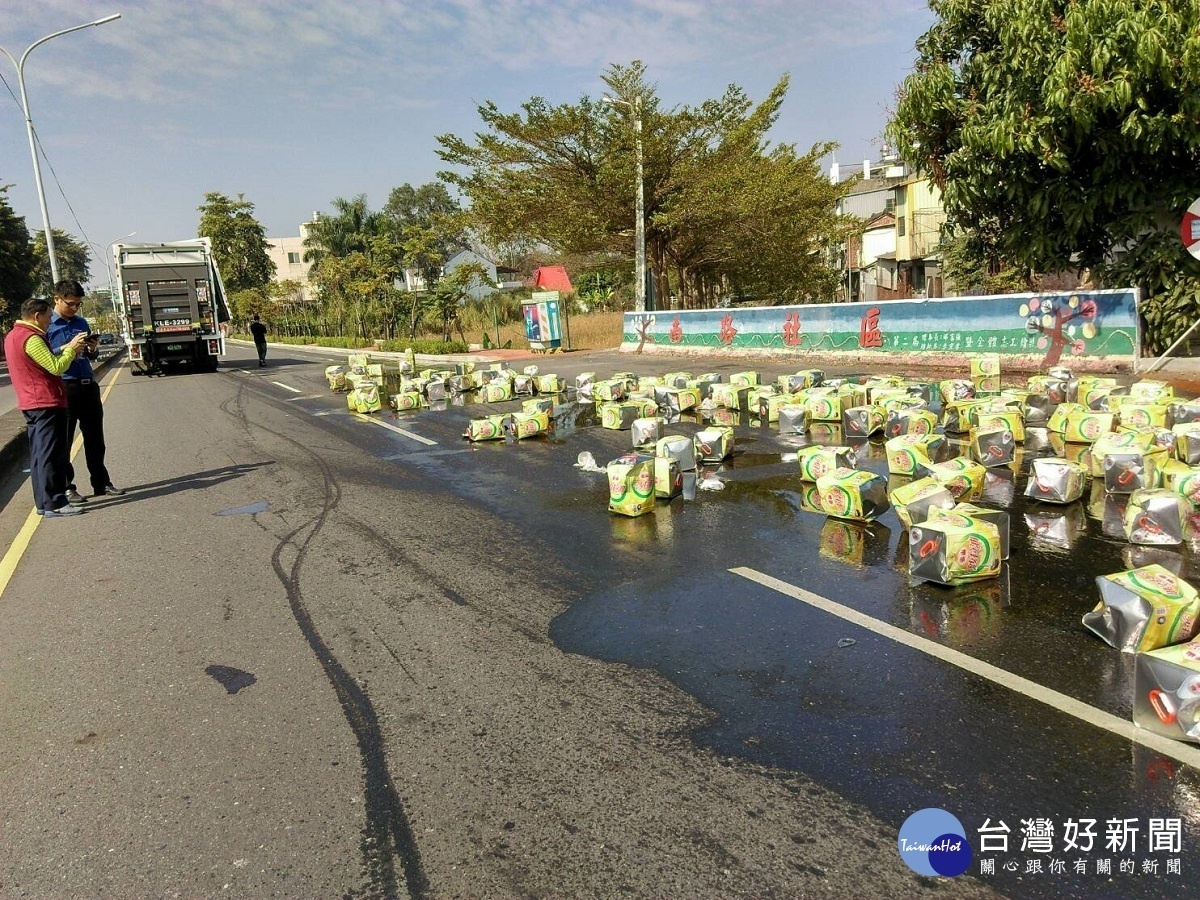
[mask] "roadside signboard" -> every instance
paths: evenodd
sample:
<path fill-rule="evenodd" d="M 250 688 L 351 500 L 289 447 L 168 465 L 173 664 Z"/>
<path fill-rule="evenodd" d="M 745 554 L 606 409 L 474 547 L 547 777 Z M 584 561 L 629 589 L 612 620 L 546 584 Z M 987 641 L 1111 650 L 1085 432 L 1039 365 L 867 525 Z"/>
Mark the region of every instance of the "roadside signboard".
<path fill-rule="evenodd" d="M 561 324 L 559 307 L 560 295 L 558 291 L 534 292 L 530 300 L 522 304 L 527 339 L 532 350 L 555 350 L 561 347 L 562 339 Z"/>
<path fill-rule="evenodd" d="M 1200 199 L 1196 199 L 1189 207 L 1182 218 L 1180 232 L 1184 246 L 1193 257 L 1200 258 Z"/>

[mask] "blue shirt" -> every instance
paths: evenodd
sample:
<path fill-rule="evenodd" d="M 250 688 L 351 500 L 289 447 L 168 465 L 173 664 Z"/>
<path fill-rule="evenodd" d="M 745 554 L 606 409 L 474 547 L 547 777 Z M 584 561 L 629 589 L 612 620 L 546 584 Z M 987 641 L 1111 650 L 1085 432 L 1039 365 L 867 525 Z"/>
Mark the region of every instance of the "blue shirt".
<path fill-rule="evenodd" d="M 81 316 L 76 315 L 69 318 L 62 317 L 56 311 L 52 313 L 51 322 L 47 332 L 47 338 L 52 350 L 57 351 L 70 342 L 77 333 L 91 334 L 91 330 L 86 320 Z M 94 372 L 85 351 L 77 356 L 75 360 L 62 376 L 64 380 L 89 379 L 94 378 Z"/>

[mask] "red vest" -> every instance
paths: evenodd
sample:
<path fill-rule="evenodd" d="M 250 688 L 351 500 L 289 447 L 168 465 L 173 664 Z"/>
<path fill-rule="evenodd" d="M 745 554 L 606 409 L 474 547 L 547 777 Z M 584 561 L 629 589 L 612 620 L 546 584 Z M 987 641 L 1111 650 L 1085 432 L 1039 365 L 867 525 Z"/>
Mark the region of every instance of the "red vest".
<path fill-rule="evenodd" d="M 25 410 L 48 408 L 64 408 L 68 406 L 66 391 L 61 376 L 53 375 L 32 360 L 24 351 L 24 344 L 32 335 L 45 342 L 45 336 L 35 328 L 18 319 L 4 340 L 6 361 L 19 408 Z"/>

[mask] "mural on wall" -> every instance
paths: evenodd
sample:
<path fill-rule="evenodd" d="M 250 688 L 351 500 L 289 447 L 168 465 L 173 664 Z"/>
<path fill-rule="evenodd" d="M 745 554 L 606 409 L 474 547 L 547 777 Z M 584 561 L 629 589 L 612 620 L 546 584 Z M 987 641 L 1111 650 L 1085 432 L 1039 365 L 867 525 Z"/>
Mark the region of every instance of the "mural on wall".
<path fill-rule="evenodd" d="M 1044 365 L 1055 365 L 1065 353 L 1078 357 L 1135 357 L 1139 346 L 1137 295 L 1135 290 L 1106 290 L 836 304 L 677 311 L 659 326 L 652 315 L 627 313 L 624 320 L 624 343 L 640 350 L 649 342 L 680 347 L 723 347 L 731 349 L 780 349 L 861 354 L 865 352 L 954 353 L 988 352 L 1026 356 L 1043 356 Z"/>

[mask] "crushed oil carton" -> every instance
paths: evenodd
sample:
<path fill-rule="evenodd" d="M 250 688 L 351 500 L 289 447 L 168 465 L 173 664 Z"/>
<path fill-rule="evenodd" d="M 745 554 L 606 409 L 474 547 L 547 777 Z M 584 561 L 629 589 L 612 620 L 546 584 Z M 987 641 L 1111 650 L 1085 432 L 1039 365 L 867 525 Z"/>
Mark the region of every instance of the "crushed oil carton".
<path fill-rule="evenodd" d="M 866 471 L 847 468 L 839 468 L 818 478 L 816 482 L 823 511 L 828 515 L 858 521 L 872 521 L 884 513 L 889 507 L 886 487 L 887 483 L 885 477 Z"/>
<path fill-rule="evenodd" d="M 425 396 L 430 401 L 446 400 L 448 393 L 448 389 L 445 380 L 439 377 L 435 377 L 428 380 L 425 385 Z"/>
<path fill-rule="evenodd" d="M 1083 616 L 1083 625 L 1113 647 L 1128 653 L 1145 652 L 1188 641 L 1195 635 L 1200 609 L 1200 595 L 1187 583 L 1159 564 L 1153 565 L 1096 578 L 1101 598 L 1095 609 Z"/>
<path fill-rule="evenodd" d="M 972 410 L 984 406 L 987 401 L 971 399 L 953 400 L 943 404 L 943 430 L 947 433 L 968 433 L 971 427 L 971 421 L 970 417 Z"/>
<path fill-rule="evenodd" d="M 805 372 L 804 371 L 788 375 L 780 375 L 777 379 L 777 385 L 782 393 L 792 394 L 804 389 L 814 386 L 819 382 L 814 381 L 812 371 Z"/>
<path fill-rule="evenodd" d="M 1191 506 L 1190 501 L 1179 494 L 1168 489 L 1147 488 L 1132 492 L 1125 510 L 1124 525 L 1126 538 L 1133 544 L 1178 546 L 1184 541 L 1188 512 Z"/>
<path fill-rule="evenodd" d="M 1177 402 L 1169 405 L 1170 420 L 1172 427 L 1190 423 L 1200 423 L 1200 400 L 1183 402 Z"/>
<path fill-rule="evenodd" d="M 1130 494 L 1142 489 L 1159 487 L 1161 480 L 1156 455 L 1134 448 L 1125 451 L 1115 450 L 1106 453 L 1101 460 L 1105 489 L 1108 493 L 1123 494 Z"/>
<path fill-rule="evenodd" d="M 1028 484 L 1024 496 L 1044 502 L 1065 504 L 1074 502 L 1082 496 L 1086 481 L 1086 468 L 1080 463 L 1060 458 L 1039 458 L 1032 461 Z"/>
<path fill-rule="evenodd" d="M 889 474 L 910 475 L 915 473 L 919 466 L 932 464 L 936 452 L 944 443 L 944 438 L 936 434 L 905 434 L 890 439 L 884 444 L 888 463 Z"/>
<path fill-rule="evenodd" d="M 988 376 L 1000 376 L 1000 355 L 995 353 L 985 353 L 971 356 L 969 360 L 969 373 L 972 378 Z"/>
<path fill-rule="evenodd" d="M 630 429 L 639 412 L 638 408 L 632 404 L 616 402 L 606 402 L 598 404 L 602 427 L 611 430 L 625 430 Z"/>
<path fill-rule="evenodd" d="M 661 430 L 665 422 L 661 417 L 638 417 L 631 424 L 631 438 L 633 446 L 653 445 L 661 438 Z"/>
<path fill-rule="evenodd" d="M 371 358 L 369 353 L 349 353 L 347 364 L 350 367 L 358 366 L 364 369 L 371 364 Z"/>
<path fill-rule="evenodd" d="M 1200 504 L 1200 466 L 1191 466 L 1176 460 L 1168 460 L 1162 467 L 1163 484 L 1166 488 L 1175 492 L 1188 499 L 1194 504 Z"/>
<path fill-rule="evenodd" d="M 683 475 L 679 465 L 679 460 L 673 457 L 655 457 L 654 463 L 655 479 L 654 485 L 655 495 L 668 500 L 680 495 L 683 487 Z"/>
<path fill-rule="evenodd" d="M 809 446 L 798 451 L 797 456 L 799 469 L 802 480 L 816 482 L 822 476 L 840 468 L 857 468 L 857 458 L 853 449 L 846 446 Z"/>
<path fill-rule="evenodd" d="M 1046 424 L 1049 430 L 1061 434 L 1065 432 L 1068 415 L 1088 415 L 1092 413 L 1087 407 L 1080 404 L 1069 402 L 1060 402 L 1055 407 Z"/>
<path fill-rule="evenodd" d="M 349 409 L 359 413 L 370 413 L 382 411 L 382 403 L 378 385 L 372 382 L 364 382 L 347 394 Z"/>
<path fill-rule="evenodd" d="M 697 460 L 704 462 L 720 462 L 732 455 L 734 447 L 734 429 L 727 426 L 715 426 L 700 430 L 694 436 L 694 449 Z"/>
<path fill-rule="evenodd" d="M 501 440 L 505 438 L 505 421 L 509 414 L 497 414 L 484 417 L 474 418 L 469 421 L 464 437 L 471 441 Z"/>
<path fill-rule="evenodd" d="M 773 385 L 760 385 L 748 389 L 747 398 L 747 406 L 749 410 L 757 412 L 763 399 L 773 396 L 780 396 L 778 391 Z"/>
<path fill-rule="evenodd" d="M 979 498 L 982 494 L 986 473 L 985 467 L 964 457 L 956 457 L 945 462 L 919 466 L 918 473 L 923 477 L 932 477 L 944 486 L 954 497 L 956 501 L 970 501 Z"/>
<path fill-rule="evenodd" d="M 937 417 L 935 413 L 927 409 L 911 408 L 890 409 L 885 423 L 884 432 L 890 439 L 904 435 L 912 435 L 921 436 L 933 434 L 937 425 Z"/>
<path fill-rule="evenodd" d="M 1153 436 L 1143 432 L 1114 432 L 1100 436 L 1092 445 L 1089 474 L 1097 479 L 1105 476 L 1104 457 L 1111 453 L 1150 452 L 1153 442 Z"/>
<path fill-rule="evenodd" d="M 804 434 L 808 428 L 808 415 L 806 407 L 802 405 L 781 405 L 778 410 L 778 419 L 779 431 L 780 435 L 795 434 Z"/>
<path fill-rule="evenodd" d="M 996 526 L 990 522 L 951 512 L 939 513 L 937 522 L 927 519 L 909 529 L 909 575 L 945 585 L 962 584 L 999 576 L 1002 565 L 999 534 Z"/>
<path fill-rule="evenodd" d="M 1174 396 L 1174 386 L 1164 381 L 1142 379 L 1130 386 L 1129 395 L 1134 400 L 1155 402 L 1160 401 L 1170 401 Z"/>
<path fill-rule="evenodd" d="M 1168 405 L 1164 403 L 1144 402 L 1122 402 L 1119 408 L 1119 427 L 1123 430 L 1137 429 L 1150 427 L 1155 428 L 1167 428 L 1169 409 Z"/>
<path fill-rule="evenodd" d="M 632 454 L 608 463 L 606 470 L 609 484 L 609 511 L 621 515 L 636 517 L 653 511 L 655 503 L 655 457 L 638 454 Z"/>
<path fill-rule="evenodd" d="M 746 385 L 738 385 L 719 383 L 710 386 L 709 398 L 713 404 L 720 407 L 744 411 L 748 409 L 748 398 L 751 388 Z"/>
<path fill-rule="evenodd" d="M 938 382 L 938 393 L 941 397 L 943 406 L 956 400 L 969 400 L 975 396 L 975 384 L 968 378 L 948 378 Z"/>
<path fill-rule="evenodd" d="M 545 412 L 548 416 L 552 416 L 554 412 L 554 400 L 548 397 L 536 397 L 522 401 L 522 412 L 528 413 L 541 412 Z"/>
<path fill-rule="evenodd" d="M 1078 443 L 1069 443 L 1064 440 L 1063 435 L 1053 432 L 1049 432 L 1049 446 L 1056 456 L 1082 464 L 1089 474 L 1093 467 L 1091 450 L 1094 444 Z"/>
<path fill-rule="evenodd" d="M 1010 431 L 1015 442 L 1023 442 L 1025 438 L 1025 428 L 1024 417 L 1019 408 L 994 408 L 986 407 L 979 410 L 975 415 L 975 426 L 979 428 L 1002 427 Z"/>
<path fill-rule="evenodd" d="M 736 372 L 729 376 L 729 383 L 731 384 L 754 387 L 760 385 L 759 373 L 755 371 Z"/>
<path fill-rule="evenodd" d="M 1104 434 L 1113 431 L 1114 413 L 1094 411 L 1081 406 L 1082 412 L 1077 409 L 1070 409 L 1064 414 L 1062 433 L 1063 439 L 1069 443 L 1092 443 Z M 1056 414 L 1068 404 L 1058 406 Z"/>
<path fill-rule="evenodd" d="M 640 418 L 652 417 L 656 415 L 659 408 L 657 403 L 652 397 L 642 396 L 640 392 L 636 395 L 631 395 L 627 402 L 632 404 L 638 409 Z"/>
<path fill-rule="evenodd" d="M 550 421 L 548 413 L 544 411 L 533 411 L 529 412 L 514 412 L 508 418 L 506 425 L 509 434 L 520 440 L 541 435 L 548 434 L 550 427 Z"/>
<path fill-rule="evenodd" d="M 995 467 L 1006 466 L 1014 461 L 1017 448 L 1017 444 L 1012 431 L 1003 425 L 974 427 L 970 435 L 970 450 L 972 458 L 986 467 Z"/>
<path fill-rule="evenodd" d="M 626 397 L 628 392 L 626 381 L 619 379 L 608 379 L 593 382 L 591 394 L 593 400 L 597 402 L 622 402 Z"/>
<path fill-rule="evenodd" d="M 780 410 L 793 402 L 793 398 L 788 395 L 775 393 L 765 396 L 760 396 L 754 409 L 754 413 L 761 422 L 775 423 L 779 421 Z"/>
<path fill-rule="evenodd" d="M 1020 408 L 1026 427 L 1047 427 L 1050 419 L 1059 404 L 1044 395 L 1030 394 L 1022 403 Z"/>
<path fill-rule="evenodd" d="M 656 389 L 655 399 L 659 404 L 660 408 L 681 413 L 699 406 L 701 400 L 699 388 L 691 387 L 673 387 L 662 389 Z"/>
<path fill-rule="evenodd" d="M 1134 681 L 1133 722 L 1136 726 L 1168 738 L 1200 743 L 1200 641 L 1193 641 L 1136 654 Z"/>
<path fill-rule="evenodd" d="M 680 371 L 678 372 L 669 372 L 662 375 L 661 386 L 672 387 L 686 387 L 688 383 L 694 380 L 690 373 Z"/>
<path fill-rule="evenodd" d="M 420 408 L 421 404 L 421 394 L 417 391 L 402 391 L 389 397 L 389 405 L 393 410 L 401 411 L 414 410 Z"/>
<path fill-rule="evenodd" d="M 843 409 L 842 421 L 843 431 L 847 439 L 860 438 L 866 438 L 878 432 L 882 431 L 886 421 L 886 414 L 882 407 L 874 405 L 848 407 Z"/>
<path fill-rule="evenodd" d="M 655 456 L 673 457 L 679 460 L 681 470 L 686 472 L 695 470 L 696 464 L 694 446 L 692 438 L 684 436 L 670 435 L 659 439 L 655 446 Z"/>
<path fill-rule="evenodd" d="M 808 413 L 810 422 L 835 422 L 840 424 L 843 406 L 843 397 L 835 393 L 825 394 L 817 394 L 811 391 L 805 394 L 804 405 Z"/>
<path fill-rule="evenodd" d="M 535 378 L 522 374 L 518 374 L 513 377 L 512 381 L 513 391 L 514 395 L 532 395 L 535 391 Z"/>
<path fill-rule="evenodd" d="M 556 374 L 540 374 L 535 377 L 535 387 L 538 393 L 544 394 L 557 393 L 562 392 L 565 388 L 565 384 L 562 378 Z"/>
<path fill-rule="evenodd" d="M 841 397 L 843 410 L 848 407 L 855 407 L 867 405 L 867 393 L 866 389 L 862 384 L 846 381 L 837 387 L 837 395 Z"/>
<path fill-rule="evenodd" d="M 1200 465 L 1200 424 L 1191 422 L 1173 426 L 1172 431 L 1174 438 L 1174 458 L 1189 465 Z"/>
<path fill-rule="evenodd" d="M 480 399 L 485 403 L 505 402 L 514 398 L 512 381 L 505 379 L 495 379 L 485 384 L 481 389 Z"/>
<path fill-rule="evenodd" d="M 948 510 L 943 507 L 934 507 L 929 510 L 926 521 L 937 523 L 948 516 L 961 515 L 980 521 L 991 522 L 997 529 L 999 540 L 999 551 L 1001 559 L 1008 560 L 1010 553 L 1010 521 L 1009 514 L 1005 511 L 981 507 L 968 503 L 958 503 L 952 509 Z"/>
<path fill-rule="evenodd" d="M 331 365 L 325 369 L 325 376 L 330 390 L 337 391 L 345 391 L 349 386 L 346 376 L 347 368 L 340 365 Z"/>

